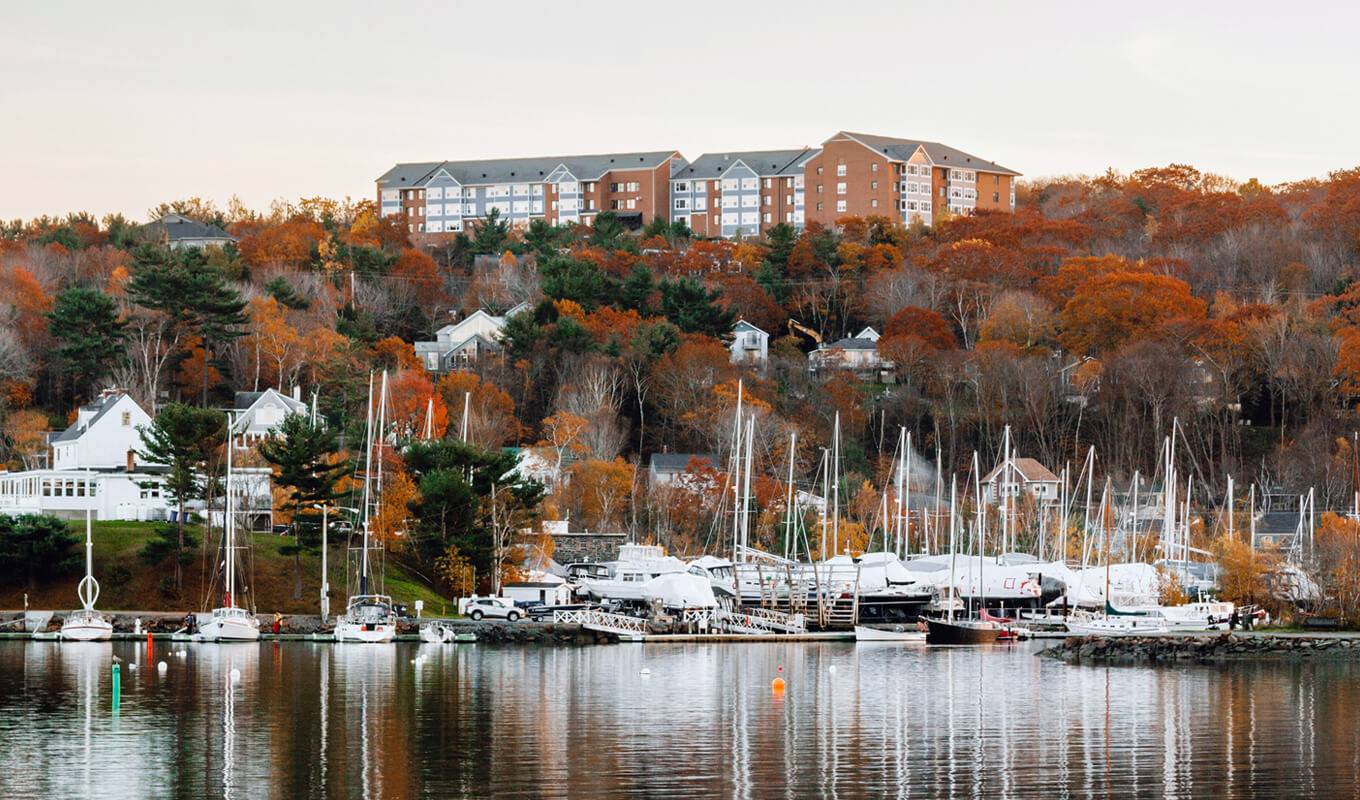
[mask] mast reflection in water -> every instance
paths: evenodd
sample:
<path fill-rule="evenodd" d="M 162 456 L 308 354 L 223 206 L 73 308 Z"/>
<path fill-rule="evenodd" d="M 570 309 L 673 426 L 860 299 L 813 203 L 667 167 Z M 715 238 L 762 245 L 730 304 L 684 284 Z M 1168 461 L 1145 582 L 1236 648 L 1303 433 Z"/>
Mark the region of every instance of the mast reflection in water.
<path fill-rule="evenodd" d="M 576 797 L 953 797 L 1030 796 L 1209 797 L 1354 796 L 1360 786 L 1360 730 L 1350 712 L 1360 700 L 1360 666 L 1344 662 L 1143 668 L 1074 667 L 1038 658 L 1027 647 L 941 648 L 836 644 L 660 645 L 546 649 L 447 645 L 337 646 L 308 643 L 156 646 L 152 660 L 134 643 L 0 642 L 0 797 L 216 797 L 379 798 L 531 796 Z M 112 714 L 109 673 L 114 655 L 123 660 L 122 710 Z M 781 673 L 789 686 L 783 695 L 772 694 L 770 682 Z"/>

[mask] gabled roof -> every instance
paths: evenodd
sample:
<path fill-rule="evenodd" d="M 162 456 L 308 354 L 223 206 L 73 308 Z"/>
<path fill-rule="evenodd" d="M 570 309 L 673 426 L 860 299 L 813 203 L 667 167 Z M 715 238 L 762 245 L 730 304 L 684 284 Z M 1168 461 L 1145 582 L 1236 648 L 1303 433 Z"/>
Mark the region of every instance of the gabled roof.
<path fill-rule="evenodd" d="M 517 306 L 508 312 L 506 316 L 497 316 L 492 314 L 484 309 L 479 309 L 456 322 L 443 326 L 436 331 L 436 336 L 457 330 L 458 328 L 479 317 L 485 318 L 498 327 L 503 326 L 507 317 L 524 310 Z"/>
<path fill-rule="evenodd" d="M 854 350 L 877 350 L 877 345 L 876 341 L 864 338 L 851 337 L 838 340 L 829 344 L 824 345 L 813 352 L 823 352 L 835 349 Z"/>
<path fill-rule="evenodd" d="M 720 468 L 721 463 L 720 456 L 712 454 L 665 453 L 652 453 L 650 459 L 650 469 L 658 473 L 669 474 L 682 473 L 687 470 L 691 458 L 709 461 L 715 470 Z"/>
<path fill-rule="evenodd" d="M 215 225 L 200 222 L 179 214 L 168 214 L 142 227 L 158 236 L 163 236 L 170 242 L 187 240 L 210 239 L 234 242 L 240 240 Z"/>
<path fill-rule="evenodd" d="M 791 150 L 750 151 L 726 153 L 707 153 L 702 155 L 689 165 L 674 174 L 671 180 L 705 180 L 719 178 L 739 161 L 761 177 L 782 175 L 796 165 L 801 165 L 803 158 L 813 152 L 807 149 Z"/>
<path fill-rule="evenodd" d="M 259 392 L 236 392 L 232 410 L 238 412 L 246 412 L 267 397 L 277 400 L 286 408 L 290 410 L 296 410 L 308 408 L 306 404 L 272 388 Z"/>
<path fill-rule="evenodd" d="M 1010 462 L 1011 469 L 1019 475 L 1025 482 L 1059 482 L 1059 478 L 1036 460 L 1031 458 L 1012 458 Z M 1005 467 L 1004 463 L 991 471 L 983 480 L 988 483 L 994 480 Z"/>
<path fill-rule="evenodd" d="M 130 396 L 120 393 L 109 395 L 95 403 L 82 406 L 80 410 L 94 412 L 93 416 L 82 426 L 78 420 L 51 440 L 52 444 L 71 442 L 79 439 L 83 433 L 96 425 L 100 419 L 111 411 L 119 402 L 122 398 Z"/>
<path fill-rule="evenodd" d="M 760 333 L 768 336 L 768 333 L 742 318 L 743 319 L 738 319 L 733 328 L 734 332 L 743 331 L 748 331 Z"/>
<path fill-rule="evenodd" d="M 474 343 L 478 345 L 479 349 L 498 351 L 502 349 L 501 345 L 479 334 L 473 334 L 473 335 L 452 346 L 447 350 L 446 354 L 456 352 L 465 348 Z"/>
<path fill-rule="evenodd" d="M 421 187 L 441 169 L 462 185 L 508 184 L 513 183 L 544 183 L 552 172 L 564 166 L 576 180 L 598 180 L 612 170 L 654 169 L 679 153 L 674 150 L 629 153 L 519 158 L 466 161 L 449 161 L 397 164 L 377 179 L 379 188 Z"/>
<path fill-rule="evenodd" d="M 899 161 L 907 161 L 919 150 L 923 150 L 935 166 L 964 169 L 1016 176 L 1020 173 L 973 155 L 941 143 L 906 139 L 842 131 L 831 138 L 848 137 L 873 150 Z"/>

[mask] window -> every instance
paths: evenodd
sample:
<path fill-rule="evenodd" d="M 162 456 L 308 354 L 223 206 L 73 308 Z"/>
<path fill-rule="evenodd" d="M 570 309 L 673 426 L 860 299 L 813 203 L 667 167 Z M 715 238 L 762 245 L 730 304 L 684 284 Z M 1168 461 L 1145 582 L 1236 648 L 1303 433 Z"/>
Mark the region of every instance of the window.
<path fill-rule="evenodd" d="M 586 182 L 584 185 L 584 192 L 594 192 L 596 189 L 596 182 Z"/>
<path fill-rule="evenodd" d="M 723 208 L 735 208 L 738 206 L 739 198 L 738 196 L 730 195 L 724 195 L 721 200 L 721 204 Z"/>
<path fill-rule="evenodd" d="M 121 415 L 121 425 L 124 427 L 130 427 L 131 423 L 131 415 L 129 411 L 124 411 Z"/>
<path fill-rule="evenodd" d="M 689 206 L 688 205 L 688 200 L 684 198 L 676 198 L 674 202 L 674 208 L 677 210 L 687 210 Z"/>
<path fill-rule="evenodd" d="M 609 192 L 614 193 L 620 191 L 620 183 L 614 182 L 609 184 Z"/>
<path fill-rule="evenodd" d="M 878 170 L 878 163 L 874 162 L 875 163 L 871 163 L 871 172 L 877 172 Z"/>
<path fill-rule="evenodd" d="M 999 192 L 992 192 L 992 203 L 999 203 Z"/>
<path fill-rule="evenodd" d="M 821 184 L 816 185 L 816 192 L 818 195 L 822 194 L 822 190 L 823 188 Z"/>
<path fill-rule="evenodd" d="M 836 195 L 845 195 L 847 192 L 846 186 L 848 186 L 843 182 L 838 182 L 836 188 Z"/>
<path fill-rule="evenodd" d="M 772 188 L 772 180 L 769 178 L 765 178 L 763 181 L 763 188 L 767 189 Z"/>
<path fill-rule="evenodd" d="M 931 203 L 928 199 L 920 202 L 920 210 L 924 212 L 931 212 Z"/>
<path fill-rule="evenodd" d="M 620 200 L 615 199 L 610 201 L 610 210 L 618 210 L 622 207 Z"/>
<path fill-rule="evenodd" d="M 822 175 L 823 173 L 823 168 L 819 165 L 816 169 L 816 174 L 818 175 Z"/>
<path fill-rule="evenodd" d="M 877 181 L 871 181 L 871 190 L 876 190 L 878 186 L 878 185 Z"/>
<path fill-rule="evenodd" d="M 740 186 L 739 180 L 735 179 L 723 179 L 721 183 L 721 187 L 723 191 L 738 191 Z"/>
<path fill-rule="evenodd" d="M 721 218 L 719 214 L 713 214 L 713 223 L 715 226 L 720 224 Z"/>
<path fill-rule="evenodd" d="M 759 188 L 759 181 L 755 178 L 746 178 L 741 180 L 741 189 L 744 191 L 752 191 Z"/>
<path fill-rule="evenodd" d="M 674 191 L 678 192 L 682 192 L 686 193 L 690 191 L 688 182 L 676 182 L 674 185 Z"/>
<path fill-rule="evenodd" d="M 701 195 L 694 198 L 694 209 L 697 210 L 702 211 L 706 210 L 707 202 L 706 196 Z"/>
<path fill-rule="evenodd" d="M 992 175 L 994 185 L 999 185 L 999 175 L 993 174 L 995 175 Z"/>
<path fill-rule="evenodd" d="M 744 207 L 754 207 L 758 205 L 760 199 L 755 195 L 752 194 L 748 195 L 742 195 L 741 204 Z"/>
<path fill-rule="evenodd" d="M 791 223 L 793 219 L 793 212 L 789 211 L 786 211 L 785 218 L 785 223 Z"/>
<path fill-rule="evenodd" d="M 707 189 L 707 181 L 694 181 L 694 191 L 699 192 L 705 192 Z"/>
<path fill-rule="evenodd" d="M 907 210 L 912 211 L 918 210 L 918 205 L 917 201 L 908 200 L 906 206 L 907 204 Z"/>
<path fill-rule="evenodd" d="M 626 202 L 626 208 L 632 210 L 636 208 L 636 199 L 630 197 Z"/>
<path fill-rule="evenodd" d="M 794 196 L 790 194 L 791 195 L 785 195 L 785 205 L 793 205 L 794 200 Z"/>
<path fill-rule="evenodd" d="M 443 197 L 443 189 L 437 187 L 429 190 L 428 197 L 432 199 L 439 199 Z"/>
<path fill-rule="evenodd" d="M 527 196 L 529 193 L 529 186 L 526 184 L 517 184 L 512 187 L 512 191 L 515 196 Z"/>
<path fill-rule="evenodd" d="M 837 176 L 846 176 L 846 165 L 842 163 L 837 165 Z"/>
<path fill-rule="evenodd" d="M 532 186 L 532 195 L 537 197 L 541 197 L 544 193 L 542 184 L 536 184 Z"/>
<path fill-rule="evenodd" d="M 871 207 L 876 208 L 878 207 L 878 200 L 876 199 L 871 199 Z"/>
<path fill-rule="evenodd" d="M 637 192 L 640 188 L 640 184 L 637 182 L 628 182 L 626 185 L 626 191 L 633 192 Z"/>
<path fill-rule="evenodd" d="M 768 212 L 763 213 L 763 223 L 770 223 L 772 220 L 772 215 Z"/>
<path fill-rule="evenodd" d="M 942 186 L 940 188 L 940 197 L 947 197 L 947 191 L 946 187 Z"/>
<path fill-rule="evenodd" d="M 846 201 L 842 200 L 837 201 L 837 211 L 842 213 L 846 211 Z"/>
<path fill-rule="evenodd" d="M 767 206 L 772 205 L 772 199 L 770 195 L 764 195 L 762 198 L 762 205 Z"/>
<path fill-rule="evenodd" d="M 823 209 L 823 205 L 821 202 L 817 202 L 819 203 L 816 203 L 816 210 L 818 211 L 822 211 Z"/>

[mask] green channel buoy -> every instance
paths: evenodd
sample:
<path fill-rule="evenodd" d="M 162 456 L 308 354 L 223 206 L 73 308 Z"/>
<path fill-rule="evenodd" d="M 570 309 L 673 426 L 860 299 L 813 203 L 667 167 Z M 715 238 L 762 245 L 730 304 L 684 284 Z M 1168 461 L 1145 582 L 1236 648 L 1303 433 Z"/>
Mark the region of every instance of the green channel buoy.
<path fill-rule="evenodd" d="M 120 666 L 116 663 L 112 665 L 112 709 L 116 712 L 120 705 Z"/>

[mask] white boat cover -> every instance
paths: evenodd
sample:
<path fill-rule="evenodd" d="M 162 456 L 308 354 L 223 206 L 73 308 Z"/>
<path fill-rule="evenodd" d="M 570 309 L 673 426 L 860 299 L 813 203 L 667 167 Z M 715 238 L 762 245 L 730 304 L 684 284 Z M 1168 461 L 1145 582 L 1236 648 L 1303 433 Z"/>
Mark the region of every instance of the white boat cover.
<path fill-rule="evenodd" d="M 660 599 L 664 607 L 676 609 L 691 608 L 712 608 L 718 606 L 710 581 L 703 577 L 688 573 L 667 573 L 652 579 L 642 585 L 641 592 L 643 599 L 649 602 L 655 599 Z"/>

